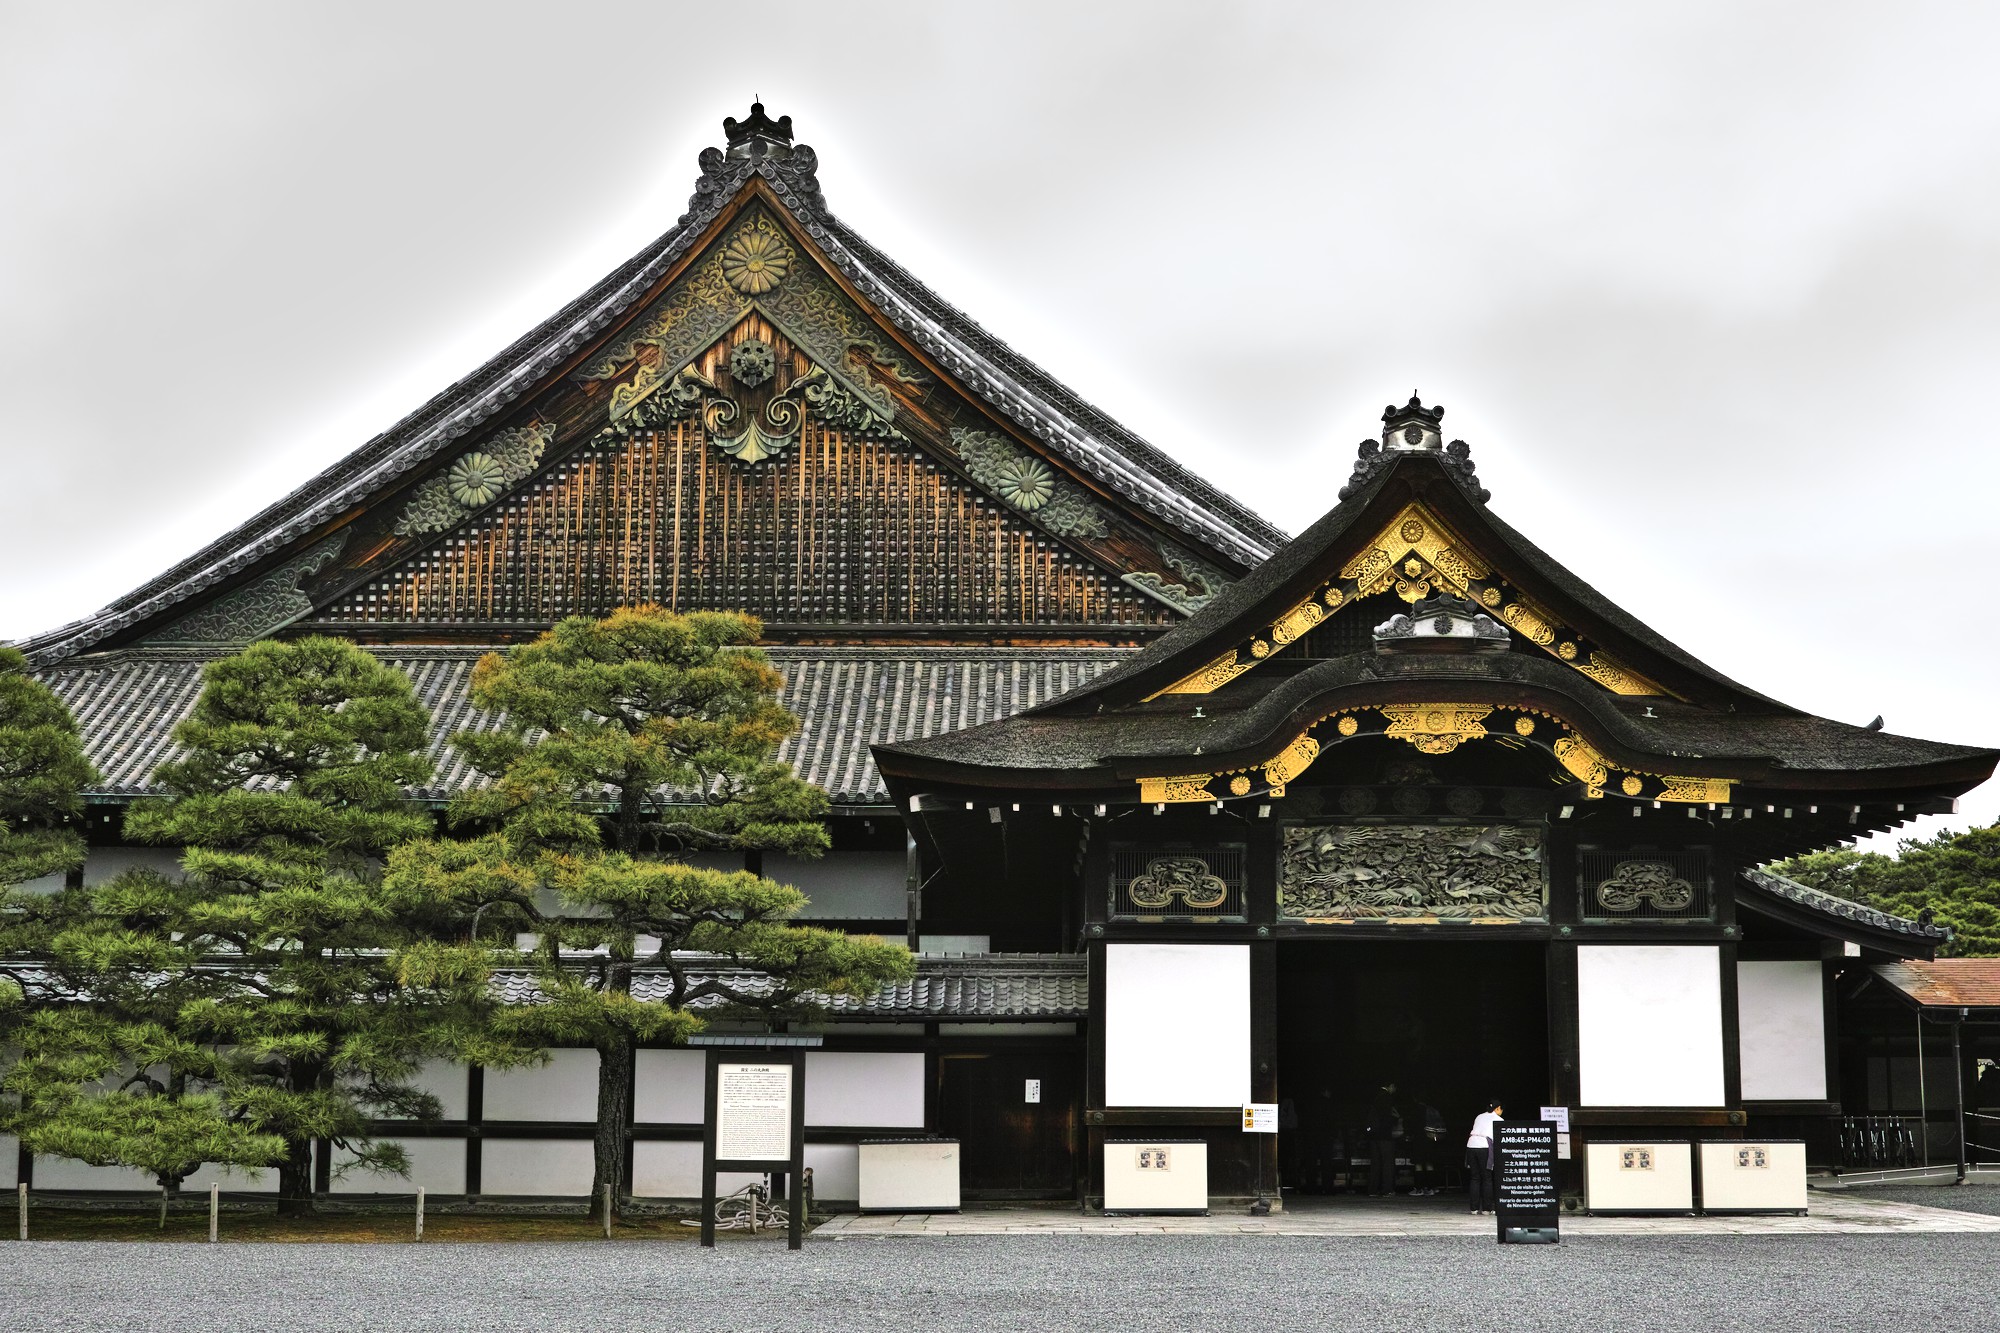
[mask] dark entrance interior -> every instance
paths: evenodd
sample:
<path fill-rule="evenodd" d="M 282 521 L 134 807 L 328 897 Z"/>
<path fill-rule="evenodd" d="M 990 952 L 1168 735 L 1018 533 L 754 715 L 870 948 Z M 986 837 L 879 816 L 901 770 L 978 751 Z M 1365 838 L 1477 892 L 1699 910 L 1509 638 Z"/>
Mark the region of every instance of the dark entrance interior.
<path fill-rule="evenodd" d="M 1461 1182 L 1464 1138 L 1485 1097 L 1503 1100 L 1510 1115 L 1534 1117 L 1550 1089 L 1544 945 L 1536 943 L 1393 941 L 1309 942 L 1279 944 L 1277 1036 L 1281 1162 L 1286 1186 L 1302 1194 L 1366 1191 L 1371 1143 L 1366 1128 L 1377 1089 L 1393 1079 L 1404 1132 L 1402 1153 L 1424 1170 L 1401 1169 L 1402 1189 L 1417 1184 L 1451 1188 Z M 1426 1107 L 1434 1108 L 1445 1127 L 1436 1141 L 1425 1136 Z"/>
<path fill-rule="evenodd" d="M 998 1052 L 945 1053 L 938 1058 L 938 1132 L 960 1141 L 961 1189 L 967 1199 L 1066 1199 L 1074 1196 L 1077 1178 L 1077 1145 L 1080 1126 L 1081 1054 L 1067 1048 Z M 1039 1102 L 1029 1103 L 1025 1090 L 1030 1079 L 1038 1083 Z"/>

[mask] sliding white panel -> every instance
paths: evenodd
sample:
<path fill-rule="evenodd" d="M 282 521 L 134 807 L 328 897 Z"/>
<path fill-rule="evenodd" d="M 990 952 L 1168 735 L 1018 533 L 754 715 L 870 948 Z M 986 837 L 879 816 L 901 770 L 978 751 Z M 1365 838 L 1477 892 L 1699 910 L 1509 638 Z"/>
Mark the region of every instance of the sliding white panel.
<path fill-rule="evenodd" d="M 1738 1010 L 1742 1096 L 1746 1100 L 1822 1100 L 1827 1097 L 1825 1005 L 1822 965 L 1816 960 L 1797 961 L 1745 961 L 1738 964 Z"/>
<path fill-rule="evenodd" d="M 924 1124 L 925 1056 L 921 1053 L 867 1052 L 830 1052 L 814 1050 L 806 1054 L 805 1123 L 810 1126 L 923 1128 Z"/>
<path fill-rule="evenodd" d="M 1236 1107 L 1250 1099 L 1250 954 L 1249 945 L 1113 944 L 1106 947 L 1106 1103 L 1111 1106 L 1158 1107 Z"/>
<path fill-rule="evenodd" d="M 1725 1102 L 1719 950 L 1713 946 L 1604 945 L 1577 948 L 1581 1103 L 1588 1106 L 1720 1107 Z"/>
<path fill-rule="evenodd" d="M 505 1069 L 488 1069 L 485 1073 L 483 1111 L 485 1120 L 542 1121 L 595 1121 L 599 1054 L 593 1049 L 551 1049 L 548 1064 Z"/>

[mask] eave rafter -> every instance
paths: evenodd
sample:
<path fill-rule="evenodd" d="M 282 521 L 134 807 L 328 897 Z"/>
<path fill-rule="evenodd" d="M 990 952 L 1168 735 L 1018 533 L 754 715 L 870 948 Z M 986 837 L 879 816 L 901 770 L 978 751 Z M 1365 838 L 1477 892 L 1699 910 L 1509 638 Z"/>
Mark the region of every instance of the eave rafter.
<path fill-rule="evenodd" d="M 1368 736 L 1402 740 L 1425 754 L 1442 755 L 1476 740 L 1516 749 L 1537 748 L 1549 753 L 1573 781 L 1583 784 L 1585 799 L 1602 799 L 1610 790 L 1632 800 L 1671 803 L 1728 804 L 1735 779 L 1674 774 L 1612 762 L 1572 722 L 1542 708 L 1482 703 L 1439 702 L 1348 706 L 1323 713 L 1267 760 L 1238 767 L 1137 779 L 1141 803 L 1160 804 L 1209 802 L 1261 793 L 1277 797 L 1330 746 Z"/>
<path fill-rule="evenodd" d="M 1444 590 L 1475 602 L 1531 642 L 1616 695 L 1659 697 L 1669 692 L 1621 662 L 1514 585 L 1422 503 L 1412 501 L 1331 578 L 1272 622 L 1265 630 L 1154 695 L 1210 693 L 1283 651 L 1319 624 L 1357 600 L 1392 590 L 1410 604 Z"/>

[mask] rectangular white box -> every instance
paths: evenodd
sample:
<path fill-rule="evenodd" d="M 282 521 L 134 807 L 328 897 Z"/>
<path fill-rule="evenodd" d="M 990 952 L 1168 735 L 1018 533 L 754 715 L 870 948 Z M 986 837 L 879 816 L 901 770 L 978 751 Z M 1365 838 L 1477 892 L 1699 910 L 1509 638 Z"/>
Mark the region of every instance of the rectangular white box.
<path fill-rule="evenodd" d="M 1803 1141 L 1710 1141 L 1699 1144 L 1700 1160 L 1701 1201 L 1703 1212 L 1808 1212 L 1806 1151 Z"/>
<path fill-rule="evenodd" d="M 1205 1141 L 1178 1139 L 1107 1141 L 1104 1146 L 1104 1210 L 1108 1213 L 1208 1213 L 1208 1149 Z"/>
<path fill-rule="evenodd" d="M 1724 1101 L 1720 955 L 1715 946 L 1584 945 L 1577 952 L 1581 1104 L 1594 1107 L 1721 1107 Z"/>
<path fill-rule="evenodd" d="M 1106 1104 L 1112 1106 L 1238 1108 L 1250 1097 L 1250 970 L 1248 945 L 1112 944 L 1106 947 Z"/>
<path fill-rule="evenodd" d="M 1585 1152 L 1586 1208 L 1591 1212 L 1692 1212 L 1694 1205 L 1691 1144 L 1687 1142 L 1630 1141 L 1588 1143 Z"/>
<path fill-rule="evenodd" d="M 1743 1098 L 1747 1101 L 1761 1100 L 1816 1101 L 1827 1098 L 1825 1016 L 1825 987 L 1822 964 L 1814 960 L 1794 961 L 1746 961 L 1738 963 L 1739 1063 Z"/>
<path fill-rule="evenodd" d="M 587 1138 L 558 1140 L 487 1138 L 482 1151 L 481 1194 L 488 1196 L 590 1196 L 594 1165 L 593 1142 Z"/>
<path fill-rule="evenodd" d="M 590 1122 L 596 1118 L 599 1056 L 595 1049 L 563 1048 L 549 1050 L 549 1062 L 544 1065 L 485 1070 L 483 1112 L 485 1120 Z"/>
<path fill-rule="evenodd" d="M 960 1206 L 960 1144 L 954 1140 L 861 1141 L 858 1152 L 858 1207 L 863 1211 L 923 1212 L 928 1211 L 957 1211 Z"/>

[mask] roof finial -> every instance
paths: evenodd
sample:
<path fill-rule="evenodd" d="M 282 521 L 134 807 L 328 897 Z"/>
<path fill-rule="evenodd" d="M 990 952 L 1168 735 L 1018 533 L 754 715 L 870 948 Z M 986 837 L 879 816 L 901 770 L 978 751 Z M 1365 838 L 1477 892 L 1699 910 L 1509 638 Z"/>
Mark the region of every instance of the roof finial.
<path fill-rule="evenodd" d="M 1410 452 L 1416 451 L 1435 452 L 1442 449 L 1441 422 L 1444 410 L 1441 406 L 1426 408 L 1417 394 L 1413 393 L 1408 403 L 1400 409 L 1393 404 L 1385 409 L 1383 416 L 1384 430 L 1382 444 L 1388 450 Z"/>
<path fill-rule="evenodd" d="M 732 117 L 726 118 L 723 123 L 727 145 L 727 155 L 731 158 L 787 157 L 792 153 L 793 135 L 791 118 L 787 115 L 773 120 L 767 116 L 760 98 L 754 101 L 749 116 L 740 122 Z"/>

